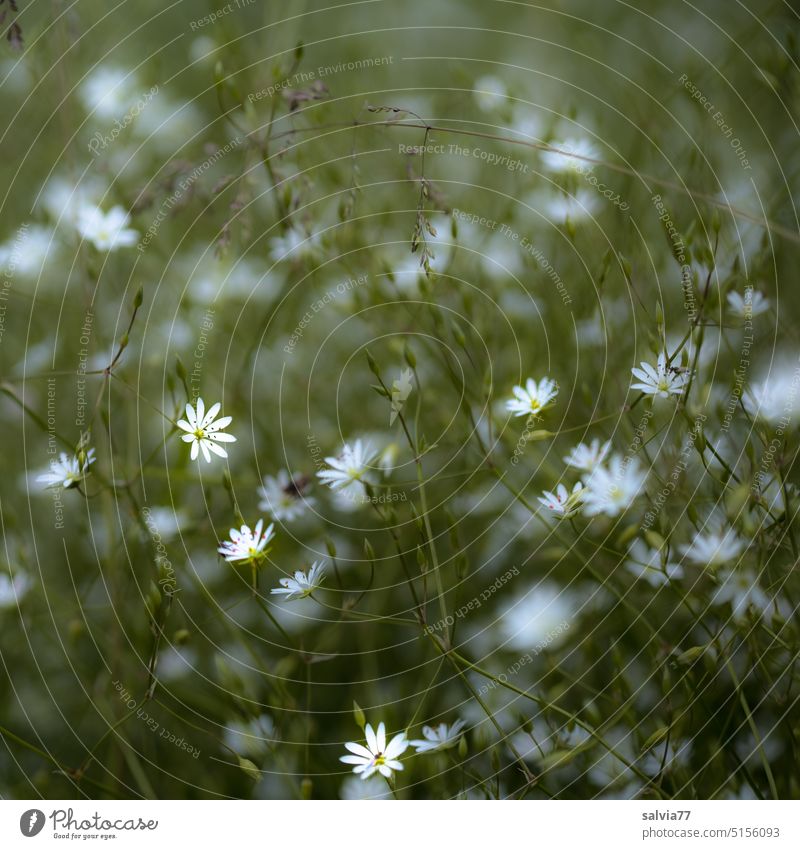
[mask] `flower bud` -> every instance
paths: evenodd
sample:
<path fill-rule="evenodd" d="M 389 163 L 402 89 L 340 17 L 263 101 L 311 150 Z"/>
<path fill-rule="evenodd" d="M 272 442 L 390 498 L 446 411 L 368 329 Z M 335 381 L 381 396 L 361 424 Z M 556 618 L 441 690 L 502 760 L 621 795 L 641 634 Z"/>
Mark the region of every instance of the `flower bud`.
<path fill-rule="evenodd" d="M 366 719 L 363 711 L 355 700 L 353 702 L 353 715 L 356 723 L 363 732 L 366 724 Z"/>
<path fill-rule="evenodd" d="M 380 369 L 377 363 L 372 355 L 367 348 L 366 353 L 367 362 L 370 369 L 376 377 L 380 378 Z"/>
<path fill-rule="evenodd" d="M 245 758 L 239 757 L 239 766 L 247 775 L 251 779 L 255 782 L 258 782 L 261 778 L 261 773 L 257 766 L 250 760 Z"/>

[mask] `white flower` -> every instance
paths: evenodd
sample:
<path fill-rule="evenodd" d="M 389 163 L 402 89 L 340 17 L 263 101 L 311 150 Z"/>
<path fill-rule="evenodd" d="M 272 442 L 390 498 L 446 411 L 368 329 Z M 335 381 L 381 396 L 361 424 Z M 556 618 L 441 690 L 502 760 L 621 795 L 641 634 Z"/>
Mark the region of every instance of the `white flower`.
<path fill-rule="evenodd" d="M 722 524 L 718 523 L 704 534 L 697 534 L 690 544 L 681 546 L 679 550 L 689 560 L 699 565 L 710 566 L 717 566 L 737 560 L 747 546 L 746 541 L 742 539 L 732 527 L 723 529 Z"/>
<path fill-rule="evenodd" d="M 136 84 L 134 75 L 122 69 L 105 66 L 100 66 L 94 70 L 81 86 L 80 94 L 86 110 L 98 117 L 107 118 L 119 118 L 129 107 L 133 99 L 133 94 Z"/>
<path fill-rule="evenodd" d="M 185 409 L 188 421 L 182 420 L 177 421 L 177 426 L 187 432 L 180 436 L 184 442 L 191 443 L 191 459 L 195 461 L 201 448 L 206 462 L 211 462 L 210 451 L 223 458 L 227 458 L 227 453 L 217 442 L 236 442 L 236 437 L 219 431 L 231 423 L 232 417 L 226 416 L 214 421 L 221 407 L 219 402 L 215 403 L 206 413 L 203 398 L 198 398 L 196 404 L 196 410 L 188 402 Z"/>
<path fill-rule="evenodd" d="M 390 426 L 393 425 L 398 413 L 402 411 L 405 402 L 411 394 L 413 387 L 413 373 L 410 368 L 406 368 L 400 375 L 398 379 L 393 382 L 391 396 Z"/>
<path fill-rule="evenodd" d="M 640 539 L 636 539 L 631 545 L 628 550 L 629 559 L 625 563 L 626 568 L 638 578 L 642 578 L 654 587 L 663 586 L 671 580 L 676 580 L 683 577 L 683 568 L 678 564 L 670 563 L 662 564 L 662 556 L 661 551 L 650 547 Z"/>
<path fill-rule="evenodd" d="M 772 606 L 772 599 L 759 587 L 755 575 L 748 570 L 731 570 L 719 574 L 720 585 L 712 599 L 712 604 L 719 604 L 730 603 L 732 608 L 732 615 L 735 620 L 744 620 L 751 608 L 760 616 L 769 612 Z"/>
<path fill-rule="evenodd" d="M 91 206 L 85 206 L 78 212 L 77 229 L 82 237 L 93 244 L 100 251 L 113 251 L 120 247 L 127 247 L 136 244 L 138 237 L 138 231 L 126 228 L 130 217 L 121 206 L 115 206 L 105 214 L 99 207 Z"/>
<path fill-rule="evenodd" d="M 367 779 L 377 771 L 385 778 L 390 778 L 393 771 L 403 770 L 403 766 L 397 758 L 405 752 L 409 745 L 405 732 L 395 735 L 387 746 L 385 726 L 382 721 L 375 732 L 369 723 L 365 728 L 366 746 L 351 742 L 345 743 L 345 747 L 352 754 L 339 757 L 342 763 L 354 765 L 353 772 L 361 775 L 362 779 Z"/>
<path fill-rule="evenodd" d="M 16 606 L 22 599 L 31 587 L 31 581 L 27 574 L 18 571 L 12 576 L 5 572 L 0 572 L 0 609 Z"/>
<path fill-rule="evenodd" d="M 300 516 L 315 503 L 313 498 L 306 495 L 309 482 L 307 478 L 295 472 L 290 478 L 288 471 L 281 469 L 276 477 L 268 476 L 264 477 L 262 486 L 257 489 L 257 493 L 261 499 L 259 503 L 259 509 L 267 512 L 277 521 L 292 521 Z"/>
<path fill-rule="evenodd" d="M 524 595 L 512 598 L 503 605 L 495 618 L 505 648 L 529 652 L 536 648 L 553 647 L 563 640 L 569 630 L 570 622 L 575 614 L 576 603 L 573 595 L 552 582 L 542 581 L 527 589 Z"/>
<path fill-rule="evenodd" d="M 491 111 L 503 105 L 506 99 L 507 92 L 506 87 L 503 81 L 497 77 L 488 75 L 481 77 L 475 81 L 473 88 L 473 93 L 479 107 L 484 111 Z"/>
<path fill-rule="evenodd" d="M 592 217 L 598 209 L 600 204 L 598 196 L 594 193 L 586 189 L 579 189 L 573 194 L 561 192 L 544 200 L 542 206 L 545 215 L 551 220 L 557 223 L 569 221 L 573 223 Z"/>
<path fill-rule="evenodd" d="M 800 386 L 800 368 L 785 364 L 774 366 L 766 377 L 747 389 L 742 396 L 742 402 L 747 412 L 753 417 L 757 417 L 777 425 L 784 418 L 795 424 L 800 417 L 800 403 L 798 403 L 798 390 Z"/>
<path fill-rule="evenodd" d="M 176 510 L 171 508 L 155 506 L 142 509 L 142 515 L 152 536 L 158 535 L 162 541 L 167 542 L 176 536 L 188 522 L 188 516 L 181 510 Z"/>
<path fill-rule="evenodd" d="M 516 134 L 521 136 L 527 140 L 539 141 L 542 135 L 544 122 L 541 114 L 537 112 L 531 111 L 527 105 L 519 104 L 515 104 L 512 121 L 509 129 Z"/>
<path fill-rule="evenodd" d="M 418 753 L 447 749 L 457 744 L 466 722 L 460 718 L 449 727 L 446 723 L 441 723 L 435 728 L 425 725 L 422 730 L 424 739 L 411 740 L 410 745 L 414 747 Z"/>
<path fill-rule="evenodd" d="M 555 172 L 583 172 L 592 170 L 593 163 L 585 160 L 599 159 L 599 153 L 596 147 L 585 138 L 577 139 L 567 139 L 562 142 L 552 142 L 549 146 L 555 149 L 542 152 L 541 156 L 542 164 L 549 170 Z"/>
<path fill-rule="evenodd" d="M 583 484 L 579 481 L 574 486 L 570 494 L 564 484 L 559 484 L 555 493 L 548 491 L 544 491 L 543 497 L 538 497 L 538 501 L 559 518 L 567 518 L 573 516 L 580 508 L 583 489 Z"/>
<path fill-rule="evenodd" d="M 218 551 L 228 563 L 244 563 L 248 562 L 255 563 L 267 556 L 269 550 L 267 546 L 275 536 L 274 525 L 270 524 L 266 530 L 262 532 L 263 528 L 263 519 L 259 519 L 253 530 L 247 525 L 242 525 L 240 529 L 231 528 L 229 534 L 231 539 L 221 543 Z"/>
<path fill-rule="evenodd" d="M 582 498 L 586 515 L 591 516 L 603 513 L 609 516 L 615 516 L 627 509 L 639 495 L 648 474 L 641 469 L 637 460 L 624 458 L 620 455 L 613 455 L 607 466 L 600 466 L 584 480 L 585 486 Z"/>
<path fill-rule="evenodd" d="M 315 561 L 307 573 L 299 570 L 295 572 L 293 578 L 283 578 L 279 580 L 281 587 L 271 589 L 271 595 L 285 595 L 285 600 L 287 601 L 306 597 L 319 588 L 324 579 L 324 565 Z"/>
<path fill-rule="evenodd" d="M 274 237 L 269 240 L 269 254 L 273 262 L 279 262 L 284 261 L 295 262 L 302 259 L 313 257 L 317 251 L 319 240 L 318 234 L 309 235 L 289 226 L 283 235 Z"/>
<path fill-rule="evenodd" d="M 555 381 L 546 377 L 537 382 L 531 378 L 527 379 L 525 386 L 515 386 L 513 390 L 514 398 L 507 401 L 506 406 L 509 411 L 513 412 L 516 416 L 537 415 L 549 406 L 558 394 L 558 387 Z"/>
<path fill-rule="evenodd" d="M 204 63 L 213 65 L 214 61 L 213 53 L 220 48 L 215 40 L 209 36 L 201 36 L 194 39 L 189 48 L 189 55 L 193 62 L 197 64 Z"/>
<path fill-rule="evenodd" d="M 601 463 L 604 461 L 610 450 L 611 442 L 607 441 L 601 445 L 599 439 L 595 438 L 588 446 L 582 443 L 574 447 L 568 455 L 564 457 L 564 461 L 567 465 L 584 471 L 591 472 Z"/>
<path fill-rule="evenodd" d="M 0 245 L 0 267 L 9 281 L 16 274 L 31 279 L 38 277 L 43 271 L 46 265 L 54 259 L 58 248 L 53 230 L 44 226 L 26 224 L 18 229 L 14 237 Z"/>
<path fill-rule="evenodd" d="M 632 374 L 642 382 L 632 384 L 631 389 L 638 389 L 647 394 L 667 398 L 671 395 L 681 395 L 689 379 L 689 374 L 667 364 L 666 355 L 663 351 L 658 357 L 656 368 L 645 362 L 641 362 L 641 368 L 631 368 Z"/>
<path fill-rule="evenodd" d="M 328 457 L 324 460 L 331 468 L 317 472 L 317 476 L 334 490 L 344 490 L 363 483 L 368 479 L 369 465 L 374 457 L 374 452 L 370 444 L 358 439 L 352 445 L 344 444 L 342 451 L 338 457 Z"/>
<path fill-rule="evenodd" d="M 47 488 L 61 486 L 66 489 L 78 486 L 82 481 L 87 473 L 90 465 L 95 461 L 95 448 L 90 448 L 80 460 L 78 456 L 68 456 L 65 452 L 60 453 L 59 460 L 52 461 L 50 471 L 38 477 L 38 481 L 46 484 Z"/>
<path fill-rule="evenodd" d="M 733 291 L 728 293 L 727 300 L 731 311 L 746 320 L 762 314 L 768 311 L 770 307 L 770 301 L 761 293 L 751 288 L 753 287 L 746 287 L 744 297 L 739 292 Z"/>
<path fill-rule="evenodd" d="M 43 187 L 41 191 L 41 202 L 50 217 L 59 222 L 62 218 L 74 225 L 77 221 L 79 211 L 84 207 L 94 205 L 105 194 L 107 187 L 104 183 L 96 178 L 86 178 L 77 183 L 62 176 L 57 175 L 50 178 Z"/>

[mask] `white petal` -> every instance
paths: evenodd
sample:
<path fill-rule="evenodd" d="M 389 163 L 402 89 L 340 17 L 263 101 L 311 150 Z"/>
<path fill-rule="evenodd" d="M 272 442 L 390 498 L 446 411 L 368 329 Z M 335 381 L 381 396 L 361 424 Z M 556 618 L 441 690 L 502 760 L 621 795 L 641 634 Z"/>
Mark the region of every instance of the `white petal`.
<path fill-rule="evenodd" d="M 228 458 L 227 452 L 220 446 L 214 443 L 207 440 L 202 440 L 202 445 L 205 453 L 206 449 L 211 451 L 218 456 L 224 458 Z"/>
<path fill-rule="evenodd" d="M 221 408 L 221 403 L 217 402 L 211 407 L 205 416 L 202 421 L 201 428 L 207 428 L 211 424 Z M 200 416 L 199 409 L 198 411 L 198 417 Z"/>
<path fill-rule="evenodd" d="M 371 760 L 372 754 L 366 747 L 360 744 L 351 742 L 345 743 L 345 748 L 352 753 L 368 760 Z"/>
<path fill-rule="evenodd" d="M 404 752 L 405 752 L 409 744 L 405 734 L 397 734 L 390 742 L 384 751 L 384 754 L 387 759 L 397 757 Z"/>
<path fill-rule="evenodd" d="M 226 428 L 232 421 L 232 416 L 226 416 L 211 422 L 204 428 L 209 432 L 214 432 L 218 430 Z M 210 412 L 206 418 L 211 415 Z"/>

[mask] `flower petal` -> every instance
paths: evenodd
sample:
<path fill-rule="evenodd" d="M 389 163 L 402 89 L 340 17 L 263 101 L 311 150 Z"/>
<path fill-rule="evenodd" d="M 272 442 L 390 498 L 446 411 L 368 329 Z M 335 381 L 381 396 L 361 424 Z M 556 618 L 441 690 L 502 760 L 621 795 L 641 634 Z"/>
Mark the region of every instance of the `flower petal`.
<path fill-rule="evenodd" d="M 366 759 L 371 760 L 373 755 L 366 747 L 360 744 L 351 742 L 346 742 L 345 747 L 347 750 Z"/>
<path fill-rule="evenodd" d="M 205 430 L 209 432 L 214 432 L 218 430 L 226 428 L 232 421 L 232 416 L 226 416 L 214 421 L 212 420 L 209 424 L 205 426 Z M 211 415 L 210 411 L 207 417 Z"/>
<path fill-rule="evenodd" d="M 213 422 L 221 407 L 221 403 L 217 402 L 211 407 L 202 420 L 200 427 L 206 429 Z M 198 410 L 198 417 L 200 416 L 199 409 Z"/>
<path fill-rule="evenodd" d="M 205 438 L 212 441 L 221 442 L 236 442 L 237 438 L 231 434 L 223 433 L 217 433 L 210 431 L 206 431 Z"/>

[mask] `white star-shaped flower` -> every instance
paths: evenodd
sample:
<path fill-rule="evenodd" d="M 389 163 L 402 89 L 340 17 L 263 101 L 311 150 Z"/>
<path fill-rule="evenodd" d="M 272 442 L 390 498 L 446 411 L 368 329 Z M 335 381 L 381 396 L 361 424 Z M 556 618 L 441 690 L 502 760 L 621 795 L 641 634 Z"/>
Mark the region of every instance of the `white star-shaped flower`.
<path fill-rule="evenodd" d="M 748 414 L 774 424 L 781 424 L 785 428 L 788 424 L 795 425 L 800 419 L 800 367 L 786 363 L 777 363 L 762 380 L 755 382 L 743 392 L 741 400 Z"/>
<path fill-rule="evenodd" d="M 755 574 L 748 570 L 735 569 L 722 572 L 718 575 L 719 586 L 714 593 L 711 603 L 716 605 L 730 603 L 734 620 L 739 621 L 746 620 L 749 611 L 753 611 L 757 617 L 770 614 L 774 606 L 774 598 L 761 589 Z"/>
<path fill-rule="evenodd" d="M 237 437 L 220 431 L 231 423 L 232 419 L 229 415 L 214 421 L 221 408 L 221 404 L 217 402 L 206 413 L 203 398 L 198 398 L 194 409 L 188 402 L 185 409 L 187 420 L 177 420 L 177 426 L 187 432 L 180 436 L 184 442 L 191 443 L 191 459 L 196 460 L 201 449 L 206 462 L 211 462 L 210 451 L 223 458 L 227 458 L 227 452 L 217 443 L 222 442 L 235 442 Z"/>
<path fill-rule="evenodd" d="M 743 296 L 738 292 L 734 291 L 728 292 L 727 299 L 731 311 L 740 317 L 746 320 L 751 319 L 768 311 L 770 307 L 770 301 L 761 292 L 748 288 Z"/>
<path fill-rule="evenodd" d="M 464 720 L 458 719 L 450 727 L 445 723 L 441 723 L 434 728 L 430 726 L 424 726 L 422 731 L 424 739 L 411 740 L 410 745 L 414 747 L 417 753 L 428 752 L 450 748 L 457 744 L 465 724 Z"/>
<path fill-rule="evenodd" d="M 88 472 L 89 467 L 95 460 L 95 449 L 91 448 L 83 455 L 82 459 L 77 456 L 70 456 L 63 452 L 60 453 L 59 460 L 52 461 L 50 471 L 39 476 L 37 480 L 43 483 L 49 488 L 61 486 L 65 489 L 76 487 L 82 482 Z"/>
<path fill-rule="evenodd" d="M 275 536 L 274 525 L 270 524 L 267 529 L 263 532 L 263 519 L 259 519 L 253 530 L 247 525 L 242 525 L 240 529 L 231 528 L 229 532 L 230 538 L 220 544 L 218 551 L 228 563 L 256 563 L 265 558 L 269 552 L 268 545 Z"/>
<path fill-rule="evenodd" d="M 300 516 L 315 503 L 314 499 L 306 494 L 309 486 L 309 479 L 296 472 L 290 476 L 287 470 L 282 469 L 274 476 L 264 476 L 263 485 L 256 490 L 261 500 L 258 508 L 267 512 L 277 521 L 292 521 Z"/>
<path fill-rule="evenodd" d="M 490 112 L 501 107 L 505 104 L 507 96 L 507 91 L 505 83 L 498 77 L 486 75 L 476 80 L 473 86 L 473 93 L 478 105 L 483 111 Z"/>
<path fill-rule="evenodd" d="M 317 472 L 317 476 L 334 490 L 344 490 L 363 483 L 368 480 L 368 474 L 370 470 L 370 464 L 374 458 L 375 453 L 369 443 L 365 443 L 358 439 L 352 445 L 345 444 L 339 456 L 325 458 L 325 462 L 332 468 Z"/>
<path fill-rule="evenodd" d="M 271 595 L 284 595 L 286 601 L 305 598 L 321 586 L 324 579 L 324 564 L 314 562 L 307 574 L 300 570 L 296 571 L 293 577 L 279 579 L 280 587 L 271 589 Z"/>
<path fill-rule="evenodd" d="M 553 380 L 546 377 L 537 382 L 531 378 L 527 379 L 525 386 L 515 386 L 512 391 L 515 397 L 506 402 L 506 408 L 516 416 L 537 415 L 549 406 L 558 394 L 558 384 Z"/>
<path fill-rule="evenodd" d="M 398 759 L 406 750 L 409 745 L 405 732 L 395 735 L 387 746 L 385 726 L 382 721 L 375 732 L 369 723 L 365 728 L 366 746 L 351 742 L 345 743 L 345 748 L 353 754 L 340 756 L 340 761 L 347 764 L 353 765 L 353 773 L 361 775 L 361 779 L 367 779 L 377 771 L 385 778 L 390 778 L 393 771 L 403 770 L 403 765 Z"/>
<path fill-rule="evenodd" d="M 542 504 L 558 518 L 567 518 L 573 516 L 580 509 L 583 490 L 583 484 L 579 481 L 574 486 L 571 493 L 568 491 L 564 484 L 559 484 L 555 493 L 548 491 L 543 491 L 543 497 L 538 497 L 538 501 Z"/>
<path fill-rule="evenodd" d="M 739 536 L 733 527 L 724 528 L 722 522 L 718 522 L 703 534 L 697 534 L 690 544 L 680 546 L 680 552 L 689 560 L 699 565 L 715 567 L 737 561 L 740 556 L 747 546 L 746 541 Z"/>
<path fill-rule="evenodd" d="M 640 539 L 636 539 L 630 545 L 628 551 L 628 559 L 625 564 L 626 568 L 638 578 L 642 578 L 654 587 L 664 586 L 672 580 L 677 580 L 683 577 L 683 568 L 678 564 L 668 562 L 664 563 L 661 550 L 652 548 Z"/>
<path fill-rule="evenodd" d="M 641 492 L 647 475 L 635 459 L 626 459 L 619 455 L 614 455 L 606 466 L 599 466 L 583 480 L 585 485 L 582 495 L 585 515 L 592 516 L 600 514 L 615 516 L 627 509 Z"/>
<path fill-rule="evenodd" d="M 405 402 L 408 398 L 413 388 L 413 373 L 411 369 L 407 368 L 402 372 L 397 380 L 393 381 L 392 388 L 390 422 L 390 426 L 395 422 L 398 413 L 402 411 Z"/>
<path fill-rule="evenodd" d="M 112 251 L 122 247 L 128 247 L 136 244 L 139 235 L 137 231 L 126 227 L 130 217 L 121 206 L 115 206 L 105 214 L 99 207 L 87 206 L 78 212 L 77 229 L 82 237 L 93 244 L 100 251 Z"/>
<path fill-rule="evenodd" d="M 604 461 L 610 450 L 611 442 L 607 441 L 601 445 L 599 439 L 594 438 L 589 446 L 583 443 L 574 447 L 568 455 L 564 457 L 564 461 L 567 465 L 584 471 L 591 472 Z"/>
<path fill-rule="evenodd" d="M 680 395 L 684 390 L 689 379 L 689 374 L 667 365 L 666 356 L 663 351 L 658 357 L 655 368 L 650 363 L 640 362 L 641 368 L 631 368 L 632 374 L 641 382 L 632 384 L 631 388 L 638 389 L 647 394 L 660 397 L 667 398 L 671 395 Z"/>

